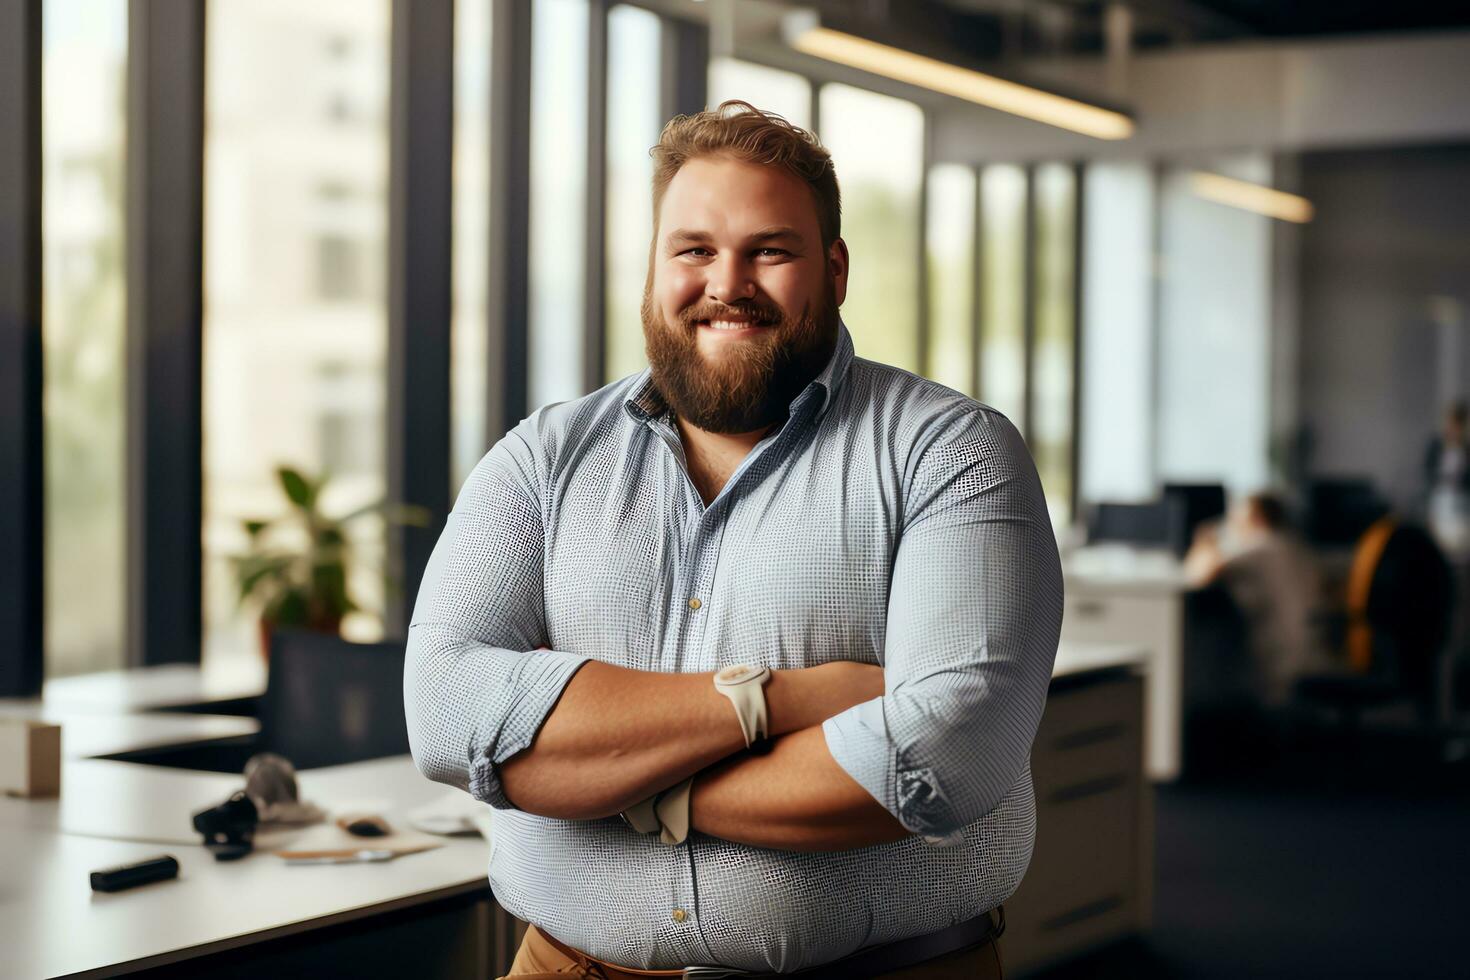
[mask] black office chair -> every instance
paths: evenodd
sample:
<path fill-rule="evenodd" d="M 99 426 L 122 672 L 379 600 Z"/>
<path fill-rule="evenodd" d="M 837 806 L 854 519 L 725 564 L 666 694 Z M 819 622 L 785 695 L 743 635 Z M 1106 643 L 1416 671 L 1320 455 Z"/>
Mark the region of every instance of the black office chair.
<path fill-rule="evenodd" d="M 403 676 L 405 652 L 404 642 L 364 644 L 348 642 L 334 635 L 281 629 L 272 635 L 268 683 L 261 705 L 262 743 L 264 749 L 283 755 L 300 770 L 409 753 L 409 746 L 403 704 Z"/>
<path fill-rule="evenodd" d="M 1302 678 L 1295 687 L 1296 698 L 1307 705 L 1334 710 L 1352 728 L 1356 728 L 1361 712 L 1397 702 L 1411 701 L 1423 722 L 1432 721 L 1436 673 L 1446 645 L 1452 609 L 1453 589 L 1452 572 L 1432 537 L 1422 528 L 1385 517 L 1372 524 L 1359 540 L 1348 585 L 1347 660 L 1352 673 Z"/>

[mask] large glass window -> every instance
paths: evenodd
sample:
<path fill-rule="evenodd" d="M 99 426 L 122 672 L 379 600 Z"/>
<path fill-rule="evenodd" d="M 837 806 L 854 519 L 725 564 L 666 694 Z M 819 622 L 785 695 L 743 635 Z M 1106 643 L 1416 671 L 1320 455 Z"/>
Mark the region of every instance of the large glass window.
<path fill-rule="evenodd" d="M 122 667 L 125 654 L 125 368 L 124 171 L 126 102 L 127 10 L 126 0 L 45 0 L 43 7 L 42 185 L 45 575 L 45 675 L 50 677 Z"/>
<path fill-rule="evenodd" d="M 1035 172 L 1035 278 L 1034 282 L 1035 326 L 1031 384 L 1033 410 L 1031 448 L 1045 491 L 1054 526 L 1060 529 L 1071 520 L 1075 325 L 1076 180 L 1073 168 L 1062 163 L 1039 166 Z"/>
<path fill-rule="evenodd" d="M 928 333 L 926 376 L 973 397 L 975 390 L 976 355 L 974 338 L 975 221 L 977 184 L 976 173 L 971 167 L 943 163 L 930 169 L 927 209 Z"/>
<path fill-rule="evenodd" d="M 589 6 L 587 0 L 534 0 L 532 23 L 532 42 L 529 348 L 530 352 L 530 408 L 583 395 L 583 369 L 585 317 L 585 272 Z"/>
<path fill-rule="evenodd" d="M 653 162 L 649 152 L 660 136 L 660 22 L 657 15 L 641 9 L 619 4 L 608 15 L 606 254 L 606 353 L 605 378 L 608 382 L 642 370 L 646 363 L 640 308 L 648 267 L 649 249 L 652 232 L 651 189 Z"/>
<path fill-rule="evenodd" d="M 451 481 L 455 492 L 487 449 L 490 435 L 486 432 L 487 384 L 487 304 L 489 193 L 489 163 L 491 0 L 455 0 L 453 195 L 453 264 Z"/>
<path fill-rule="evenodd" d="M 1014 165 L 990 165 L 983 170 L 981 180 L 982 208 L 981 246 L 982 264 L 981 295 L 981 375 L 980 400 L 1003 412 L 1020 430 L 1025 431 L 1026 341 L 1025 332 L 1026 252 L 1026 172 Z"/>
<path fill-rule="evenodd" d="M 230 559 L 248 546 L 242 520 L 280 516 L 289 510 L 274 471 L 283 464 L 331 478 L 320 502 L 328 514 L 341 514 L 382 498 L 384 487 L 386 177 L 388 162 L 389 9 L 386 0 L 253 0 L 249 3 L 211 0 L 206 15 L 204 458 L 206 658 L 251 654 L 256 648 L 255 609 L 237 612 L 237 587 Z M 364 611 L 346 618 L 342 631 L 354 639 L 380 636 L 384 593 L 382 525 L 364 520 L 351 543 L 347 588 Z"/>
<path fill-rule="evenodd" d="M 913 371 L 919 371 L 919 321 L 920 203 L 924 161 L 924 122 L 922 110 L 910 102 L 840 84 L 823 85 L 819 97 L 821 138 L 832 154 L 843 197 L 842 235 L 850 250 L 851 267 L 843 318 L 851 330 L 858 355 Z"/>
<path fill-rule="evenodd" d="M 1167 173 L 1160 190 L 1162 274 L 1159 301 L 1158 477 L 1167 482 L 1221 482 L 1234 492 L 1257 490 L 1269 480 L 1269 367 L 1271 218 L 1202 199 L 1193 192 L 1191 171 L 1180 170 Z M 1217 160 L 1206 169 L 1269 186 L 1270 162 L 1259 155 Z"/>
<path fill-rule="evenodd" d="M 1084 177 L 1083 339 L 1082 425 L 1080 462 L 1081 500 L 1090 503 L 1101 501 L 1143 502 L 1153 498 L 1152 427 L 1153 371 L 1152 328 L 1154 189 L 1150 165 L 1136 162 L 1090 163 Z"/>
<path fill-rule="evenodd" d="M 762 110 L 776 113 L 795 125 L 810 129 L 811 91 L 809 82 L 801 75 L 731 58 L 711 59 L 708 76 L 708 97 L 711 108 L 729 99 L 743 100 Z"/>

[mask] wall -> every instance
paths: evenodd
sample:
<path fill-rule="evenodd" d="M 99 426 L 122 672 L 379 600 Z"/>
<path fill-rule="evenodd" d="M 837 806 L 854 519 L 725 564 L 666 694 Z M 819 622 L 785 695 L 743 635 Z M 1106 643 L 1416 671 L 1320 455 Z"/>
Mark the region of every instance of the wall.
<path fill-rule="evenodd" d="M 1470 301 L 1470 146 L 1305 154 L 1301 159 L 1301 190 L 1317 207 L 1317 218 L 1303 229 L 1301 243 L 1300 413 L 1310 441 L 1307 471 L 1319 475 L 1367 475 L 1400 507 L 1414 507 L 1422 488 L 1422 454 L 1446 400 L 1470 395 L 1470 345 L 1463 338 Z"/>

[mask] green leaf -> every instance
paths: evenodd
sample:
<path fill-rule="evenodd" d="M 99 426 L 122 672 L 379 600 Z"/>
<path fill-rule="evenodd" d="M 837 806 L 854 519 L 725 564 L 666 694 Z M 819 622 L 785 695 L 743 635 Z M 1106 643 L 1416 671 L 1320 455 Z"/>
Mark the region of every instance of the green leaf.
<path fill-rule="evenodd" d="M 286 466 L 282 466 L 277 468 L 277 475 L 283 489 L 291 503 L 304 509 L 308 509 L 312 506 L 315 496 L 315 489 L 310 482 L 296 469 Z"/>

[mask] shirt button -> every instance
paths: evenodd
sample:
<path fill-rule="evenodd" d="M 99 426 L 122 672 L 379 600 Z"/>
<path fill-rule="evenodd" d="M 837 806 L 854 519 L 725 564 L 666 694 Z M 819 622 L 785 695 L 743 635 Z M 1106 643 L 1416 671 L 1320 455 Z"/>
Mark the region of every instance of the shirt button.
<path fill-rule="evenodd" d="M 696 597 L 693 597 L 688 600 L 688 605 L 692 610 L 696 610 L 700 609 L 702 605 L 701 600 Z"/>
<path fill-rule="evenodd" d="M 683 923 L 687 917 L 687 912 L 681 908 L 675 908 L 672 912 L 672 917 L 675 922 Z"/>

